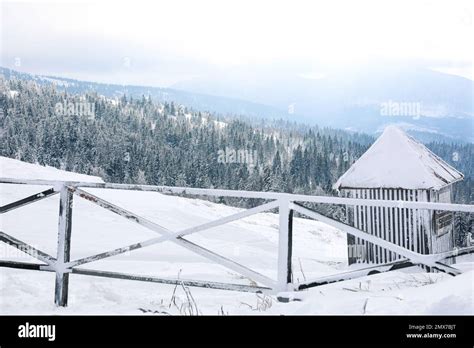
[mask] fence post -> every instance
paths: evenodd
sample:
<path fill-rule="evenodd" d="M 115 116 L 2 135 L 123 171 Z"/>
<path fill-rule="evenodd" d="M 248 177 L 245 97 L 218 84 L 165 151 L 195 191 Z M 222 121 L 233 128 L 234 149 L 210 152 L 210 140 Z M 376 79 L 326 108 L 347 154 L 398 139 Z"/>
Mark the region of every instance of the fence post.
<path fill-rule="evenodd" d="M 67 186 L 63 185 L 60 192 L 59 218 L 58 227 L 58 241 L 57 254 L 56 273 L 55 296 L 55 305 L 64 307 L 67 306 L 68 298 L 69 273 L 64 271 L 64 263 L 71 261 L 70 260 L 70 247 L 72 224 L 72 211 L 73 193 L 69 190 Z"/>
<path fill-rule="evenodd" d="M 280 198 L 279 211 L 279 238 L 278 261 L 277 291 L 286 291 L 290 290 L 287 285 L 292 283 L 292 266 L 291 262 L 292 254 L 292 229 L 293 211 L 289 209 L 289 200 L 286 198 Z"/>

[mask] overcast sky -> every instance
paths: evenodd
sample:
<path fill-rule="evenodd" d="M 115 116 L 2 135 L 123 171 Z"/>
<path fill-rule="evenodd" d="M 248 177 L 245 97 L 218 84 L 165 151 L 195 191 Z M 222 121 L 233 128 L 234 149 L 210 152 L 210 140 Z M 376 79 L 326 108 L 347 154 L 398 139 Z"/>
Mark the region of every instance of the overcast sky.
<path fill-rule="evenodd" d="M 340 68 L 363 62 L 387 59 L 417 62 L 426 66 L 473 79 L 472 63 L 474 55 L 473 1 L 402 1 L 337 1 L 217 0 L 85 1 L 1 1 L 1 66 L 28 72 L 107 82 L 167 86 L 181 80 L 209 73 L 219 69 L 230 69 L 235 67 L 284 66 L 298 73 L 316 76 L 326 67 Z"/>

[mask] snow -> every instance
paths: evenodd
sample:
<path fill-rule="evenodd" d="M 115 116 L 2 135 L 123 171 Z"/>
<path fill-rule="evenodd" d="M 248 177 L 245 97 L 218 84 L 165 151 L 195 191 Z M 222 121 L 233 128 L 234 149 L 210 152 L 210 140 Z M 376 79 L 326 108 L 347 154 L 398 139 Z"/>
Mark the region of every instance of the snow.
<path fill-rule="evenodd" d="M 474 306 L 473 290 L 474 282 L 474 272 L 471 266 L 471 270 L 458 276 L 454 277 L 441 273 L 406 272 L 396 271 L 378 274 L 367 277 L 332 284 L 305 292 L 298 293 L 300 300 L 287 304 L 288 311 L 293 314 L 390 314 L 413 314 L 420 315 L 443 314 L 474 314 Z M 269 313 L 277 314 L 279 308 L 277 306 L 276 311 L 270 310 Z"/>
<path fill-rule="evenodd" d="M 46 81 L 58 86 L 69 87 L 74 85 L 75 84 L 64 80 L 47 77 L 43 76 L 39 76 L 39 79 Z"/>
<path fill-rule="evenodd" d="M 213 124 L 219 129 L 223 129 L 223 128 L 227 127 L 227 123 L 221 121 L 213 120 Z M 208 124 L 209 120 L 209 118 L 205 116 L 202 116 L 200 120 L 201 124 L 205 126 L 206 125 Z M 193 115 L 188 113 L 186 114 L 184 114 L 184 116 L 185 120 L 189 122 L 193 120 Z M 170 118 L 174 121 L 178 120 L 178 117 L 173 115 L 168 115 L 169 119 Z"/>
<path fill-rule="evenodd" d="M 106 102 L 114 106 L 117 106 L 119 103 L 119 101 L 117 97 L 113 98 L 109 98 L 103 95 L 99 95 L 100 98 Z"/>
<path fill-rule="evenodd" d="M 61 181 L 99 182 L 103 182 L 103 180 L 99 177 L 80 174 L 57 169 L 52 167 L 45 167 L 20 161 L 13 159 L 0 156 L 0 178 L 29 179 Z"/>
<path fill-rule="evenodd" d="M 385 128 L 382 134 L 375 142 L 349 169 L 334 185 L 334 189 L 355 188 L 391 188 L 414 189 L 438 189 L 462 179 L 463 175 L 430 151 L 425 146 L 409 136 L 402 130 L 392 125 Z"/>
<path fill-rule="evenodd" d="M 222 129 L 226 127 L 227 125 L 227 123 L 225 122 L 214 120 L 213 122 L 215 126 L 219 129 Z M 207 124 L 209 120 L 208 117 L 202 117 L 201 121 L 203 125 L 205 125 Z"/>
<path fill-rule="evenodd" d="M 217 127 L 217 128 L 221 129 L 226 127 L 227 125 L 227 123 L 220 121 L 216 121 L 215 119 L 214 123 Z"/>
<path fill-rule="evenodd" d="M 190 306 L 184 287 L 142 282 L 70 274 L 69 307 L 60 309 L 53 305 L 55 273 L 0 268 L 0 314 L 196 314 L 196 308 L 199 314 L 337 314 L 436 313 L 473 314 L 473 259 L 464 259 L 462 269 L 467 272 L 455 278 L 442 273 L 426 274 L 416 267 L 323 286 L 293 294 L 303 302 L 278 303 L 275 296 L 198 288 L 190 288 L 196 306 Z M 262 213 L 186 237 L 191 241 L 231 259 L 276 280 L 278 240 L 278 214 Z M 250 280 L 168 241 L 160 244 L 81 266 L 86 268 L 163 277 L 252 284 Z M 242 209 L 201 200 L 165 195 L 153 192 L 98 189 L 87 189 L 87 191 L 144 217 L 173 231 L 177 231 L 236 213 Z M 84 257 L 156 237 L 155 233 L 76 196 L 73 205 L 71 260 Z M 293 274 L 296 282 L 346 271 L 346 234 L 318 221 L 295 218 L 294 225 Z M 0 215 L 0 230 L 55 256 L 59 199 L 57 195 Z M 54 180 L 95 181 L 101 179 L 1 158 L 0 168 L 11 177 L 51 179 L 48 175 L 54 176 Z M 41 186 L 0 184 L 0 206 L 45 189 Z M 0 242 L 0 259 L 37 262 L 32 258 L 5 244 Z"/>
<path fill-rule="evenodd" d="M 8 95 L 9 95 L 10 98 L 15 98 L 19 93 L 19 91 L 14 90 L 10 90 Z"/>

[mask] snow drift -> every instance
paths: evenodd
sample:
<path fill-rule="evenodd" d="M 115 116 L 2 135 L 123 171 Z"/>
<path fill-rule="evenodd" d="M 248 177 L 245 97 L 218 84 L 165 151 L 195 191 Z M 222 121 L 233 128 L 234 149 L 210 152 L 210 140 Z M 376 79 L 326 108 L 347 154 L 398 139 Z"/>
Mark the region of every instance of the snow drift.
<path fill-rule="evenodd" d="M 53 302 L 54 273 L 0 268 L 0 314 L 7 314 L 192 314 L 291 314 L 454 313 L 474 313 L 472 292 L 473 276 L 471 261 L 462 265 L 468 272 L 456 278 L 443 274 L 426 274 L 416 268 L 383 274 L 315 288 L 298 294 L 304 301 L 286 304 L 278 303 L 274 297 L 261 295 L 199 288 L 191 288 L 196 310 L 192 312 L 186 310 L 187 296 L 184 287 L 92 277 L 72 274 L 70 282 L 69 307 L 56 309 Z M 276 275 L 278 240 L 278 214 L 262 213 L 257 215 L 187 237 L 194 242 L 275 279 Z M 251 280 L 217 265 L 170 242 L 166 242 L 80 267 L 156 276 L 252 284 Z M 241 209 L 196 199 L 170 196 L 149 192 L 97 189 L 86 190 L 172 230 L 176 231 L 235 213 Z M 71 259 L 76 259 L 148 239 L 156 234 L 78 197 L 74 197 Z M 297 217 L 294 222 L 293 276 L 296 281 L 342 272 L 347 269 L 347 249 L 345 233 L 319 222 Z M 0 215 L 0 229 L 52 255 L 56 252 L 59 199 L 57 195 Z M 31 179 L 98 181 L 102 179 L 2 158 L 0 163 L 2 176 Z M 0 206 L 45 189 L 44 186 L 0 184 Z M 0 258 L 28 262 L 38 262 L 13 248 L 0 243 Z"/>

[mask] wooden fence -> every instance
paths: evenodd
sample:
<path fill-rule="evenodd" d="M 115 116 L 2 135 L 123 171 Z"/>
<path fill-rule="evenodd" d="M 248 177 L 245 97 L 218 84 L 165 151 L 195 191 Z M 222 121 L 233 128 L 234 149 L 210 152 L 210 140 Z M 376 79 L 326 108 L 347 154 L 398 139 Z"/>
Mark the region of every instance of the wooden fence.
<path fill-rule="evenodd" d="M 371 235 L 357 228 L 323 215 L 304 206 L 303 203 L 333 204 L 349 206 L 368 206 L 446 211 L 474 212 L 474 205 L 366 199 L 303 195 L 271 192 L 261 192 L 162 186 L 101 183 L 63 182 L 41 180 L 23 180 L 0 178 L 0 184 L 42 185 L 48 188 L 41 192 L 0 207 L 0 215 L 57 194 L 60 193 L 57 253 L 55 257 L 33 247 L 0 230 L 0 240 L 43 262 L 45 264 L 0 260 L 0 267 L 5 267 L 52 272 L 56 272 L 55 301 L 56 306 L 67 306 L 68 296 L 69 273 L 93 276 L 144 281 L 168 284 L 182 284 L 186 286 L 249 292 L 266 292 L 276 294 L 302 290 L 321 285 L 416 265 L 421 265 L 454 275 L 462 272 L 442 262 L 447 259 L 465 254 L 474 252 L 474 246 L 435 254 L 422 254 L 398 245 L 377 236 Z M 302 282 L 294 282 L 292 275 L 293 212 L 295 212 L 330 225 L 369 243 L 400 256 L 399 260 Z M 151 191 L 167 194 L 176 194 L 205 196 L 251 198 L 269 201 L 256 207 L 222 218 L 176 232 L 120 207 L 84 190 L 88 188 L 116 189 L 140 191 Z M 80 268 L 81 265 L 164 242 L 170 241 L 242 275 L 254 281 L 258 285 L 249 285 L 145 276 Z M 276 208 L 279 210 L 279 235 L 277 279 L 272 279 L 232 260 L 189 241 L 186 236 Z M 128 220 L 136 223 L 156 233 L 157 237 L 98 254 L 75 260 L 70 260 L 72 220 L 72 204 L 74 195 L 87 200 Z M 285 300 L 285 296 L 278 299 Z"/>

